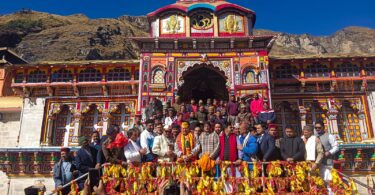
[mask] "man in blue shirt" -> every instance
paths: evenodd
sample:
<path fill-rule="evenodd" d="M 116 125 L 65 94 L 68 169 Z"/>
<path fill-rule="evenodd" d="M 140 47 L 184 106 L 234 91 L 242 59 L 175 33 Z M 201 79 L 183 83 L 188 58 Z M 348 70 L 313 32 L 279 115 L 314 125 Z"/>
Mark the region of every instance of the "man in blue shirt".
<path fill-rule="evenodd" d="M 69 194 L 70 190 L 70 186 L 63 188 L 63 186 L 73 180 L 73 173 L 76 173 L 76 169 L 73 163 L 72 164 L 72 159 L 70 153 L 70 149 L 68 148 L 61 148 L 61 159 L 54 165 L 53 172 L 53 177 L 55 185 L 55 188 L 59 191 L 61 191 L 63 195 Z"/>
<path fill-rule="evenodd" d="M 238 137 L 237 144 L 238 142 L 237 148 L 239 152 L 239 158 L 244 161 L 251 162 L 252 162 L 257 159 L 256 158 L 257 151 L 258 149 L 257 140 L 255 136 L 256 132 L 255 129 L 251 128 L 249 133 L 249 126 L 247 122 L 241 122 L 240 127 L 240 134 Z M 249 164 L 249 169 L 252 170 L 252 164 Z"/>

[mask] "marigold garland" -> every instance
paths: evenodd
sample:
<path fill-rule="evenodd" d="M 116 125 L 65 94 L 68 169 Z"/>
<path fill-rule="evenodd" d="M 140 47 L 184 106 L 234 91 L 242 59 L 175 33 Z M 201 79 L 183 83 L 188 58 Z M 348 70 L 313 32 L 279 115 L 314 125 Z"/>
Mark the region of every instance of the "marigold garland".
<path fill-rule="evenodd" d="M 107 192 L 114 192 L 115 189 L 123 194 L 149 194 L 157 191 L 158 183 L 166 179 L 179 181 L 190 186 L 195 194 L 225 194 L 225 185 L 231 185 L 234 189 L 236 194 L 283 194 L 288 193 L 319 194 L 323 194 L 327 192 L 324 182 L 322 178 L 313 174 L 308 174 L 311 170 L 310 168 L 311 164 L 304 162 L 294 164 L 285 162 L 275 161 L 267 165 L 267 179 L 261 175 L 262 163 L 254 163 L 252 172 L 249 169 L 248 163 L 244 162 L 237 166 L 230 162 L 222 162 L 220 166 L 220 177 L 216 178 L 206 175 L 202 176 L 201 166 L 198 162 L 188 163 L 159 163 L 157 167 L 152 163 L 146 163 L 139 166 L 129 165 L 125 168 L 120 165 L 115 165 L 104 167 L 104 173 L 102 179 L 107 186 Z M 353 192 L 357 192 L 356 186 L 352 180 L 348 184 L 342 181 L 335 169 L 332 169 L 332 175 L 333 179 L 330 185 L 333 190 L 337 194 L 347 194 L 348 188 Z M 227 174 L 229 169 L 231 172 L 236 168 L 239 170 L 242 176 L 237 178 Z"/>

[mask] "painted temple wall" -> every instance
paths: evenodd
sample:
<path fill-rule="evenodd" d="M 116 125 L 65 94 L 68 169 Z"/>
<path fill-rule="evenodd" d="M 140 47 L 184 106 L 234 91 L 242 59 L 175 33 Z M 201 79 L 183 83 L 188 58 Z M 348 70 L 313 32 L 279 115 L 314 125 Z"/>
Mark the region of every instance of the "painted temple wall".
<path fill-rule="evenodd" d="M 45 185 L 47 194 L 51 193 L 54 188 L 54 183 L 52 177 L 20 177 L 10 178 L 5 175 L 4 172 L 0 171 L 0 194 L 15 195 L 24 195 L 24 189 L 28 187 L 38 183 L 41 182 Z"/>
<path fill-rule="evenodd" d="M 20 138 L 19 147 L 39 147 L 40 145 L 40 140 L 43 121 L 44 116 L 45 98 L 25 98 L 24 101 L 24 106 L 23 111 L 21 114 L 21 123 Z"/>
<path fill-rule="evenodd" d="M 372 92 L 368 92 L 367 95 L 368 104 L 370 115 L 369 113 L 370 117 L 372 124 L 372 128 L 374 132 L 375 124 L 375 91 L 370 91 Z"/>
<path fill-rule="evenodd" d="M 16 147 L 17 145 L 17 139 L 19 134 L 20 124 L 20 112 L 17 112 L 13 113 L 3 113 L 3 118 L 0 122 L 0 148 L 3 147 Z"/>

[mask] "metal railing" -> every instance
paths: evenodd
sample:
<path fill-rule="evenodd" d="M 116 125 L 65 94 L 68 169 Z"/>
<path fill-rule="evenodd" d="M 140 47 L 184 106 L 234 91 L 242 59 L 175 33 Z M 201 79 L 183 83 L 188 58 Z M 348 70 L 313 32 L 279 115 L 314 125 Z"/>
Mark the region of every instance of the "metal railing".
<path fill-rule="evenodd" d="M 348 182 L 351 180 L 356 184 L 362 187 L 367 189 L 369 195 L 375 194 L 375 189 L 368 184 L 366 184 L 360 181 L 359 180 L 349 176 L 349 175 L 343 173 L 338 170 L 336 170 L 338 174 Z M 64 185 L 58 190 L 53 191 L 53 192 L 49 194 L 52 195 L 68 187 L 73 183 L 76 183 L 81 180 L 85 178 L 90 174 L 88 173 L 86 173 L 77 178 Z M 248 165 L 253 164 L 251 165 L 257 164 L 261 164 L 261 177 L 264 178 L 266 174 L 265 175 L 265 170 L 263 165 L 267 165 L 273 163 L 271 162 L 247 162 Z M 165 162 L 162 164 L 167 165 L 171 165 L 173 170 L 173 166 L 175 166 L 179 164 L 188 164 L 186 163 L 179 163 Z M 101 168 L 112 165 L 110 163 L 106 163 L 102 165 L 101 164 Z M 232 162 L 226 164 L 230 165 L 234 165 L 234 163 Z M 262 185 L 264 185 L 264 181 L 262 181 Z M 130 165 L 127 163 L 125 163 L 125 165 Z M 241 177 L 239 179 L 243 178 L 244 179 L 246 179 L 245 178 Z M 330 171 L 332 169 L 331 167 Z M 369 176 L 373 177 L 370 175 L 369 175 Z M 339 163 L 334 163 L 337 164 Z"/>

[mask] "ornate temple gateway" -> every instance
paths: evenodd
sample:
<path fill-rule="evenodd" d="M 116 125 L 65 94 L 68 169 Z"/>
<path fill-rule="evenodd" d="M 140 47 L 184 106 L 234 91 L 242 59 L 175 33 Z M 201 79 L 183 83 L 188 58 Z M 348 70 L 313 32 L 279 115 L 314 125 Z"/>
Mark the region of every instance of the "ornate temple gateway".
<path fill-rule="evenodd" d="M 228 99 L 228 93 L 242 96 L 252 94 L 257 91 L 262 94 L 265 99 L 269 99 L 270 93 L 268 66 L 268 53 L 271 48 L 274 39 L 273 35 L 254 36 L 253 32 L 256 16 L 254 11 L 223 1 L 179 1 L 175 4 L 166 6 L 147 15 L 151 26 L 150 36 L 134 38 L 138 43 L 141 51 L 140 68 L 142 74 L 140 80 L 139 113 L 152 98 L 158 98 L 164 101 L 174 101 L 174 97 L 178 95 L 184 100 L 213 98 L 220 99 Z"/>
<path fill-rule="evenodd" d="M 341 144 L 337 164 L 343 172 L 354 175 L 365 176 L 375 171 L 375 148 L 374 144 L 375 110 L 375 55 L 350 56 L 330 55 L 315 56 L 311 55 L 268 56 L 276 35 L 254 35 L 253 31 L 257 16 L 254 11 L 220 0 L 181 0 L 148 14 L 151 29 L 149 37 L 134 37 L 133 40 L 140 46 L 140 60 L 75 61 L 28 63 L 6 48 L 0 48 L 0 93 L 4 101 L 0 102 L 0 169 L 9 176 L 12 182 L 8 185 L 9 178 L 0 174 L 0 192 L 8 189 L 15 191 L 30 185 L 38 178 L 46 178 L 44 183 L 52 186 L 51 167 L 58 158 L 58 146 L 78 146 L 77 137 L 84 135 L 89 135 L 94 129 L 104 133 L 110 124 L 116 124 L 126 131 L 134 121 L 136 115 L 140 115 L 153 98 L 173 102 L 176 96 L 180 96 L 183 100 L 212 98 L 221 99 L 228 99 L 228 93 L 244 98 L 258 92 L 275 109 L 280 133 L 286 125 L 291 125 L 300 131 L 305 124 L 311 124 L 318 119 L 323 119 L 329 132 L 336 135 Z"/>

